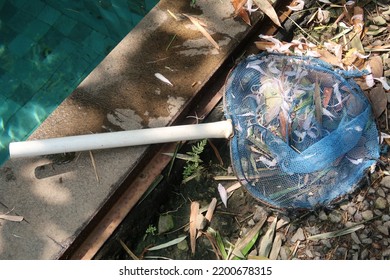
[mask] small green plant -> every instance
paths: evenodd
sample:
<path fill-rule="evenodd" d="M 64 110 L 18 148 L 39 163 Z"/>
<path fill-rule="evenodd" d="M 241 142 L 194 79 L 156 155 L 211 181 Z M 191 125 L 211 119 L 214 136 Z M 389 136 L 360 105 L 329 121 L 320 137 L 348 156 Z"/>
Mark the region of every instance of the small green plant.
<path fill-rule="evenodd" d="M 147 236 L 147 234 L 150 234 L 155 235 L 157 230 L 157 228 L 153 225 L 149 225 L 145 232 Z"/>
<path fill-rule="evenodd" d="M 198 142 L 192 146 L 192 150 L 186 153 L 189 156 L 186 160 L 186 165 L 184 166 L 183 175 L 183 183 L 185 183 L 195 178 L 200 178 L 201 175 L 204 168 L 202 165 L 202 161 L 200 157 L 201 153 L 203 152 L 205 147 L 207 143 L 207 139 L 205 139 Z"/>

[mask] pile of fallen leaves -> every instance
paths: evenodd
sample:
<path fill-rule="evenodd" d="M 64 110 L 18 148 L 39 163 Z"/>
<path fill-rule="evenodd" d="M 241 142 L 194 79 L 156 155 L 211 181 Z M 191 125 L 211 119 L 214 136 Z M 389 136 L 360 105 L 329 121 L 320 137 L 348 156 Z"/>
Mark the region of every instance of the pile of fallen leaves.
<path fill-rule="evenodd" d="M 359 5 L 354 1 L 349 1 L 343 4 L 333 4 L 327 0 L 318 1 L 315 7 L 305 10 L 305 1 L 297 0 L 288 8 L 297 13 L 302 13 L 310 11 L 310 17 L 304 27 L 296 24 L 297 30 L 296 38 L 290 42 L 282 42 L 272 36 L 260 35 L 261 40 L 255 43 L 258 49 L 273 52 L 317 57 L 334 66 L 347 70 L 359 70 L 368 73 L 362 78 L 356 81 L 367 94 L 371 102 L 376 117 L 382 116 L 387 106 L 387 96 L 386 92 L 390 90 L 390 86 L 386 78 L 390 74 L 388 68 L 390 60 L 387 53 L 390 49 L 389 40 L 390 36 L 389 24 L 390 20 L 390 6 L 377 3 L 375 8 L 369 12 L 363 7 L 373 1 L 365 1 Z"/>

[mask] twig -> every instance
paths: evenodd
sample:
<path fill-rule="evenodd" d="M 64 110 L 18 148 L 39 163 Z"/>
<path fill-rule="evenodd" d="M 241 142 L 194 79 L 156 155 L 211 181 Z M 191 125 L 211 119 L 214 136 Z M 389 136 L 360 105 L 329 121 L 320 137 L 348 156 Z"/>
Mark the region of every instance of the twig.
<path fill-rule="evenodd" d="M 167 47 L 166 46 L 166 51 L 168 51 L 168 50 L 176 37 L 176 34 L 174 34 L 174 35 L 170 41 Z"/>
<path fill-rule="evenodd" d="M 297 251 L 301 241 L 299 239 L 296 243 L 296 244 L 293 251 L 290 256 L 289 259 L 292 259 L 295 255 Z"/>
<path fill-rule="evenodd" d="M 223 167 L 224 163 L 221 156 L 219 152 L 215 146 L 210 139 L 207 139 L 208 142 L 212 148 L 221 166 L 222 165 Z"/>
<path fill-rule="evenodd" d="M 124 249 L 130 257 L 134 260 L 140 260 L 128 247 L 121 239 L 118 239 L 119 242 Z"/>
<path fill-rule="evenodd" d="M 96 165 L 92 151 L 89 151 L 90 156 L 92 163 L 92 164 L 94 171 L 97 182 L 100 183 L 100 181 L 97 170 Z"/>
<path fill-rule="evenodd" d="M 286 17 L 291 20 L 304 34 L 314 41 L 317 45 L 321 45 L 321 43 L 319 42 L 313 37 L 308 33 L 296 22 L 289 16 Z"/>

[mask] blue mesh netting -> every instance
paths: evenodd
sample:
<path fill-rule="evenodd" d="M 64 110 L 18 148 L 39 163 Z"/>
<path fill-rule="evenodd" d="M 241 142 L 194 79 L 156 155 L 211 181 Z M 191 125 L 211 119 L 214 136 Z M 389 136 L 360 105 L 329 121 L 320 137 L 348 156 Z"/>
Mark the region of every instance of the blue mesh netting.
<path fill-rule="evenodd" d="M 225 102 L 226 115 L 233 123 L 235 135 L 231 143 L 232 162 L 237 176 L 251 194 L 264 202 L 280 208 L 311 208 L 329 203 L 335 199 L 353 190 L 364 175 L 365 170 L 373 164 L 379 156 L 378 133 L 369 102 L 359 87 L 350 77 L 360 76 L 364 73 L 336 69 L 321 60 L 314 58 L 265 53 L 255 56 L 250 56 L 239 64 L 231 73 L 226 83 Z"/>

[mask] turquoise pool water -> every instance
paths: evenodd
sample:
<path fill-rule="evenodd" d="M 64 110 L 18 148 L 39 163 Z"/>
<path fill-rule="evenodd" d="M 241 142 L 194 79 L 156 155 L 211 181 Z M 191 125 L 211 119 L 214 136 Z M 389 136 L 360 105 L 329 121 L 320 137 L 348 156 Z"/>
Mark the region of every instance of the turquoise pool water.
<path fill-rule="evenodd" d="M 8 146 L 11 141 L 25 140 L 103 59 L 115 46 L 143 17 L 159 0 L 17 0 L 0 0 L 0 166 L 9 158 Z"/>

